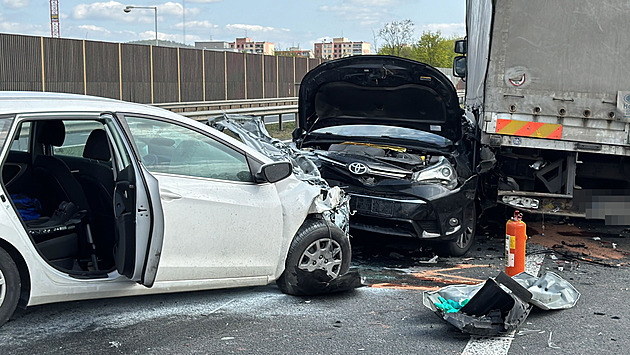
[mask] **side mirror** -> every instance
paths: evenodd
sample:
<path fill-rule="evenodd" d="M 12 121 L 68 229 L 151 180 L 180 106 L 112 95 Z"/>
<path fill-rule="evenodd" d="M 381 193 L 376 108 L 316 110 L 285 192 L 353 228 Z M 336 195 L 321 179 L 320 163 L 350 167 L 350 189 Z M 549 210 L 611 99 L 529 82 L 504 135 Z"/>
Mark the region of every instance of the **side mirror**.
<path fill-rule="evenodd" d="M 466 77 L 467 71 L 467 57 L 463 56 L 458 56 L 454 58 L 453 65 L 453 76 L 458 77 L 462 78 Z"/>
<path fill-rule="evenodd" d="M 454 52 L 460 54 L 466 54 L 467 52 L 467 40 L 457 40 L 456 42 L 455 40 L 455 45 Z"/>
<path fill-rule="evenodd" d="M 263 165 L 260 170 L 256 175 L 256 180 L 260 182 L 265 182 L 274 183 L 282 180 L 286 178 L 291 175 L 293 171 L 293 167 L 291 162 L 285 161 L 281 161 L 279 162 L 275 162 Z"/>

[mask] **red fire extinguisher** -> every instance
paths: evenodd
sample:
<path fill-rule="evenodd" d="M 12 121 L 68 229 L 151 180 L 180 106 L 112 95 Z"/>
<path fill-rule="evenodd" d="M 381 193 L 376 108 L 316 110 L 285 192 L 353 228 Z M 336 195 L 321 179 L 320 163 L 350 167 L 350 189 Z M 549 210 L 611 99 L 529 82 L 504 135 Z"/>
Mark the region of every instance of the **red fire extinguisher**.
<path fill-rule="evenodd" d="M 522 214 L 517 210 L 512 218 L 507 222 L 506 227 L 505 256 L 505 271 L 509 276 L 513 276 L 525 271 L 525 265 L 526 243 L 527 238 L 526 231 L 526 224 L 522 220 Z"/>

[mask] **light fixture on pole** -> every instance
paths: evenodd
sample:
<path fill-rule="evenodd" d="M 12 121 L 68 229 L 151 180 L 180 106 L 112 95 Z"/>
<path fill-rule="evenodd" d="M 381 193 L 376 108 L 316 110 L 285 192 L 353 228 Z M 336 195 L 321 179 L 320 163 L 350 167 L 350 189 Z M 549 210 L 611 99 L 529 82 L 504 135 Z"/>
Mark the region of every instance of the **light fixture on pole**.
<path fill-rule="evenodd" d="M 155 16 L 155 45 L 158 46 L 158 19 L 157 10 L 158 12 L 157 6 L 140 6 L 128 5 L 122 10 L 126 13 L 132 12 L 130 11 L 135 8 L 140 9 L 150 9 L 154 10 Z"/>

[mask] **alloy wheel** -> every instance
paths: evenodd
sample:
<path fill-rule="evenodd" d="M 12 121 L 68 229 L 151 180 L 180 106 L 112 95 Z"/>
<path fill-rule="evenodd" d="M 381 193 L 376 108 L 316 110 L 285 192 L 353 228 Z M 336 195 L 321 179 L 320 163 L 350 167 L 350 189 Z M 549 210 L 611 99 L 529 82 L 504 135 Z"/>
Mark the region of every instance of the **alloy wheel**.
<path fill-rule="evenodd" d="M 298 266 L 300 269 L 312 272 L 316 270 L 325 270 L 328 276 L 334 279 L 339 275 L 343 258 L 341 246 L 334 240 L 330 238 L 316 240 L 308 246 L 300 258 Z"/>

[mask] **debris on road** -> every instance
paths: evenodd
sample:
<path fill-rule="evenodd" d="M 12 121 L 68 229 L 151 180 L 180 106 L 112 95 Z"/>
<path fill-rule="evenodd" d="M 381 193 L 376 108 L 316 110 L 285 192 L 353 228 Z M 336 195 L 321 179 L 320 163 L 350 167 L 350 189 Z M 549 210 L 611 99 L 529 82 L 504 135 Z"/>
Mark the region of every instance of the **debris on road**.
<path fill-rule="evenodd" d="M 548 347 L 555 349 L 561 349 L 560 347 L 556 345 L 551 341 L 553 332 L 550 332 L 548 340 Z"/>
<path fill-rule="evenodd" d="M 549 272 L 538 278 L 526 273 L 521 273 L 512 278 L 503 272 L 496 277 L 475 285 L 451 285 L 435 291 L 428 291 L 423 293 L 423 304 L 441 318 L 462 331 L 473 335 L 490 336 L 504 334 L 517 329 L 526 319 L 533 305 L 544 310 L 555 309 L 565 309 L 573 307 L 579 298 L 579 293 L 570 283 L 554 273 Z M 453 312 L 451 308 L 443 305 L 463 304 L 459 310 Z"/>
<path fill-rule="evenodd" d="M 110 341 L 109 344 L 110 346 L 108 347 L 113 348 L 119 348 L 121 344 L 120 342 L 116 341 Z"/>
<path fill-rule="evenodd" d="M 555 310 L 572 308 L 578 301 L 580 294 L 570 283 L 562 278 L 558 275 L 552 272 L 547 272 L 538 278 L 525 272 L 514 276 L 513 279 L 528 290 L 532 295 L 530 303 L 544 310 Z"/>
<path fill-rule="evenodd" d="M 431 258 L 432 259 L 426 260 L 419 260 L 419 263 L 429 264 L 433 264 L 437 263 L 438 259 L 438 255 L 436 255 Z"/>

